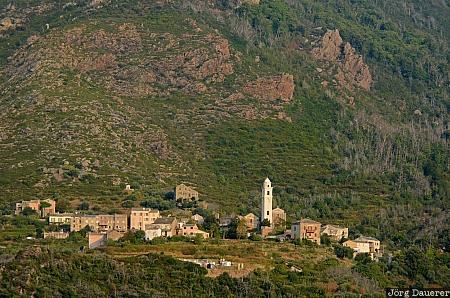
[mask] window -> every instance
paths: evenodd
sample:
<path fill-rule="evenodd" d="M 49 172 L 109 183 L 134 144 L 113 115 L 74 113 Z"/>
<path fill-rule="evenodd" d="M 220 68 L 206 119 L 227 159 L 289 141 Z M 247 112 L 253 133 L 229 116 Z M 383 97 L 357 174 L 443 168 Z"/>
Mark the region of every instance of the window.
<path fill-rule="evenodd" d="M 267 195 L 270 195 L 270 191 L 267 191 Z"/>
<path fill-rule="evenodd" d="M 269 211 L 267 211 L 267 215 L 269 215 Z"/>

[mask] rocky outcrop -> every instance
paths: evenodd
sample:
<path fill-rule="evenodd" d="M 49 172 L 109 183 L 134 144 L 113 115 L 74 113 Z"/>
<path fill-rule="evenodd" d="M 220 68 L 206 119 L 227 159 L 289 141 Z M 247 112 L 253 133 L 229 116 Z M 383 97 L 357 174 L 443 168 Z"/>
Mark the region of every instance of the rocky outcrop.
<path fill-rule="evenodd" d="M 254 81 L 248 83 L 243 87 L 242 91 L 247 94 L 259 99 L 266 101 L 270 101 L 279 99 L 285 102 L 288 102 L 292 99 L 295 86 L 294 83 L 293 75 L 287 74 L 282 74 L 282 75 L 260 78 Z"/>
<path fill-rule="evenodd" d="M 364 62 L 362 56 L 356 53 L 355 49 L 347 42 L 344 43 L 337 29 L 333 31 L 328 30 L 322 38 L 320 47 L 315 48 L 312 50 L 312 54 L 315 59 L 336 63 L 338 67 L 337 72 L 335 76 L 339 86 L 348 90 L 353 90 L 354 87 L 358 87 L 367 91 L 371 88 L 373 81 L 369 68 Z"/>
<path fill-rule="evenodd" d="M 337 29 L 333 31 L 328 30 L 323 37 L 321 42 L 321 46 L 312 50 L 312 53 L 315 58 L 330 61 L 338 61 L 340 57 L 342 49 L 342 45 L 343 41 Z"/>
<path fill-rule="evenodd" d="M 372 87 L 373 80 L 368 67 L 364 62 L 362 56 L 357 54 L 354 48 L 347 42 L 344 47 L 343 56 L 342 66 L 340 69 L 340 71 L 336 77 L 342 86 L 347 82 L 354 86 L 358 86 L 368 91 Z"/>

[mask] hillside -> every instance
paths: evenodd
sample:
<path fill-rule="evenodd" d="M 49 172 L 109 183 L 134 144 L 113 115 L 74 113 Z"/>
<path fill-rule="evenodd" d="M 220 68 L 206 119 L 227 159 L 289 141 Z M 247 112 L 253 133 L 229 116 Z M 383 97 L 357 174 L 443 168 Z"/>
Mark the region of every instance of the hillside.
<path fill-rule="evenodd" d="M 449 169 L 448 130 L 449 108 L 449 5 L 441 1 L 420 1 L 396 3 L 389 1 L 358 1 L 357 8 L 345 1 L 211 1 L 156 1 L 149 3 L 138 1 L 1 1 L 0 36 L 1 93 L 0 98 L 0 172 L 1 200 L 5 214 L 11 210 L 11 203 L 24 199 L 53 197 L 70 200 L 75 205 L 82 199 L 99 209 L 120 208 L 125 196 L 122 191 L 126 182 L 139 186 L 141 200 L 162 200 L 165 193 L 181 182 L 195 186 L 203 198 L 227 211 L 241 212 L 258 211 L 260 182 L 269 175 L 275 186 L 277 204 L 286 209 L 290 219 L 306 216 L 353 225 L 355 233 L 367 233 L 400 246 L 413 242 L 432 242 L 441 247 L 448 245 Z"/>

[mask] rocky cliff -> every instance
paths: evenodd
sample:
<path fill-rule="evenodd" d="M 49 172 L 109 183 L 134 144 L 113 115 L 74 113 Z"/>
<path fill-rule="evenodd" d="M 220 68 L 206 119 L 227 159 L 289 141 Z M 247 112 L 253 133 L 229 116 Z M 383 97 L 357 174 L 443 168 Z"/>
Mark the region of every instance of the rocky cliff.
<path fill-rule="evenodd" d="M 338 66 L 335 77 L 341 87 L 352 91 L 354 87 L 358 87 L 364 90 L 369 91 L 373 83 L 373 80 L 368 66 L 364 62 L 362 56 L 356 53 L 355 49 L 347 42 L 343 42 L 343 41 L 338 30 L 328 30 L 321 40 L 320 45 L 312 50 L 312 54 L 316 59 L 333 63 Z"/>

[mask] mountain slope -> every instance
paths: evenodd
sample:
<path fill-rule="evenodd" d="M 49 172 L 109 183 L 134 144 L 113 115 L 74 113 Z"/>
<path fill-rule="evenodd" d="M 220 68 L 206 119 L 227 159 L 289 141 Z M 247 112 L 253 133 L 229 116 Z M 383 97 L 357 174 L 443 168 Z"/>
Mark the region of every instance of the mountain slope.
<path fill-rule="evenodd" d="M 448 16 L 449 5 L 441 2 L 406 4 L 391 11 L 389 1 L 359 1 L 357 10 L 346 1 L 261 1 L 258 5 L 231 1 L 159 1 L 149 4 L 132 1 L 112 1 L 44 2 L 16 1 L 14 5 L 2 5 L 3 23 L 1 49 L 2 75 L 0 149 L 0 183 L 3 189 L 0 199 L 6 206 L 21 199 L 52 196 L 77 201 L 87 199 L 100 209 L 120 207 L 124 197 L 122 190 L 126 182 L 140 183 L 143 200 L 158 200 L 177 183 L 184 182 L 194 185 L 205 199 L 229 211 L 258 212 L 259 181 L 266 175 L 274 181 L 277 204 L 286 209 L 291 219 L 308 216 L 358 225 L 370 221 L 369 233 L 384 238 L 392 237 L 376 229 L 379 215 L 395 206 L 414 205 L 412 213 L 418 214 L 408 232 L 414 235 L 417 228 L 429 220 L 423 213 L 444 213 L 448 205 L 449 184 L 448 121 Z M 444 220 L 436 223 L 435 242 L 448 228 L 448 218 L 436 216 Z M 398 211 L 399 218 L 408 217 L 409 213 Z"/>

